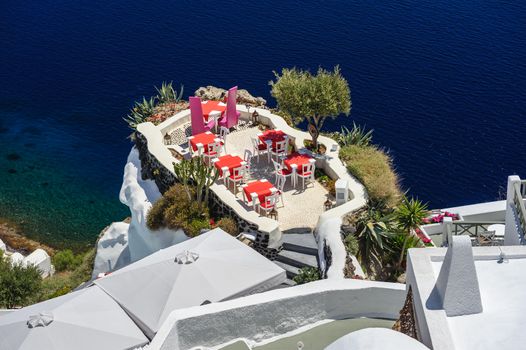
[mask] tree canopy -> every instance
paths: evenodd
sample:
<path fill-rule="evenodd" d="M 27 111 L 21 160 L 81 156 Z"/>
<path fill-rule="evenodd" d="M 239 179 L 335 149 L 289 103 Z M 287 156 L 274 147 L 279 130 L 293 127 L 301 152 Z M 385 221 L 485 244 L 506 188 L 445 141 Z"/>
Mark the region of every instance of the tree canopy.
<path fill-rule="evenodd" d="M 328 117 L 335 118 L 342 114 L 349 115 L 351 108 L 351 102 L 350 89 L 347 81 L 341 74 L 339 66 L 336 66 L 332 72 L 319 67 L 316 76 L 307 71 L 295 68 L 289 69 L 286 68 L 282 69 L 281 74 L 274 72 L 277 81 L 270 81 L 271 91 L 272 96 L 276 99 L 279 109 L 291 115 L 294 123 L 298 124 L 306 120 L 309 124 L 309 131 L 313 139 L 314 146 L 317 146 L 317 139 L 325 121 Z"/>
<path fill-rule="evenodd" d="M 33 266 L 22 266 L 22 264 L 13 264 L 4 257 L 0 250 L 0 308 L 12 308 L 20 306 L 26 306 L 35 295 L 40 291 L 42 279 L 39 270 Z"/>

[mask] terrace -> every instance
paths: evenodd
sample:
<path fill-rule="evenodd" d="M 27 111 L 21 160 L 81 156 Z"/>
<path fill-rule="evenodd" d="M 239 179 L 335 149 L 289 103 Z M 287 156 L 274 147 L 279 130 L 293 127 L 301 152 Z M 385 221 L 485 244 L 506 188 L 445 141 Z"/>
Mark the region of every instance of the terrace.
<path fill-rule="evenodd" d="M 291 178 L 287 178 L 284 185 L 282 198 L 276 207 L 276 219 L 282 232 L 301 231 L 305 230 L 310 231 L 316 226 L 319 216 L 324 212 L 324 204 L 327 199 L 334 201 L 333 196 L 317 181 L 313 181 L 303 186 L 300 178 L 296 186 L 294 186 Z M 253 152 L 252 139 L 257 139 L 261 131 L 255 123 L 248 121 L 242 121 L 225 136 L 222 152 L 218 155 L 218 159 L 226 155 L 243 157 L 247 151 Z M 275 185 L 278 178 L 271 160 L 266 153 L 257 157 L 253 154 L 250 164 L 250 171 L 246 172 L 242 184 L 247 184 L 264 179 Z M 250 212 L 254 211 L 263 216 L 249 199 L 244 197 L 241 185 L 236 186 L 220 177 L 216 182 L 219 186 L 225 186 L 231 193 L 232 198 L 245 210 Z M 187 139 L 191 133 L 191 123 L 185 123 L 171 132 L 169 136 L 171 145 L 176 145 L 184 149 L 183 154 L 190 153 L 189 146 Z M 309 153 L 308 158 L 313 154 L 304 149 L 299 149 L 300 152 Z"/>
<path fill-rule="evenodd" d="M 523 244 L 526 227 L 526 211 L 525 207 L 526 195 L 526 181 L 511 175 L 508 179 L 507 200 L 482 203 L 433 211 L 432 216 L 427 219 L 427 224 L 420 226 L 421 234 L 432 240 L 433 244 L 438 247 L 447 245 L 453 236 L 469 235 L 474 246 L 510 245 Z"/>

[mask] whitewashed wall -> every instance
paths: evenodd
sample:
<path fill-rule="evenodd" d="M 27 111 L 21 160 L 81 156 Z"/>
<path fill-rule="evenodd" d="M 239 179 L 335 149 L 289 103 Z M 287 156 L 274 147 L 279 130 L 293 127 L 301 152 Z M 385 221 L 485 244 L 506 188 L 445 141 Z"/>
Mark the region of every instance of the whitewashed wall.
<path fill-rule="evenodd" d="M 373 317 L 391 319 L 397 319 L 406 297 L 405 284 L 352 280 L 322 280 L 289 288 L 275 290 L 229 301 L 173 311 L 150 344 L 148 350 L 184 350 L 199 346 L 216 346 L 237 339 L 243 339 L 251 344 L 284 335 L 301 327 L 308 326 L 323 320 L 363 317 Z"/>

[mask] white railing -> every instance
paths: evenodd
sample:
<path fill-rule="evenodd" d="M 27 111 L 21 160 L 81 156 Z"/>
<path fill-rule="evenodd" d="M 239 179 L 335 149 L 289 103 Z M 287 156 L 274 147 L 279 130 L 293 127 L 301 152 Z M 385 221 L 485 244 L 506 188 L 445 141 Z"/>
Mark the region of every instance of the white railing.
<path fill-rule="evenodd" d="M 514 184 L 513 202 L 515 206 L 515 210 L 519 227 L 522 235 L 526 234 L 526 208 L 524 202 L 524 197 L 526 197 L 526 181 L 523 180 Z"/>

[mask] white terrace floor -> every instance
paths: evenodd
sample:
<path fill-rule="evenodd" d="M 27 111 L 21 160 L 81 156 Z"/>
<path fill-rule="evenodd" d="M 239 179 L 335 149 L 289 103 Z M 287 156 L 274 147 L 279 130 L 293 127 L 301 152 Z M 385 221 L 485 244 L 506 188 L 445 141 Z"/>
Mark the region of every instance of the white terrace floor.
<path fill-rule="evenodd" d="M 321 184 L 316 181 L 312 184 L 306 185 L 305 190 L 302 189 L 302 181 L 299 177 L 296 188 L 291 186 L 291 178 L 287 178 L 283 198 L 283 202 L 279 203 L 277 208 L 279 225 L 282 231 L 292 230 L 313 229 L 316 225 L 319 217 L 324 210 L 324 203 L 328 197 L 328 192 Z M 229 134 L 226 139 L 225 153 L 236 155 L 242 157 L 246 149 L 252 151 L 251 137 L 255 137 L 261 131 L 256 127 L 250 127 L 243 125 L 239 131 L 234 131 Z M 265 179 L 275 184 L 275 177 L 272 162 L 268 163 L 266 154 L 259 157 L 259 162 L 254 156 L 251 166 L 251 172 L 249 181 Z M 253 209 L 252 205 L 246 205 L 243 200 L 242 191 L 238 189 L 237 197 L 239 202 L 243 204 L 247 210 L 252 211 Z M 181 143 L 181 135 L 189 133 L 181 129 L 175 131 L 179 136 L 176 141 L 174 135 L 172 135 L 172 142 Z M 182 128 L 186 128 L 190 125 L 186 125 Z M 233 190 L 233 184 L 229 187 Z"/>

